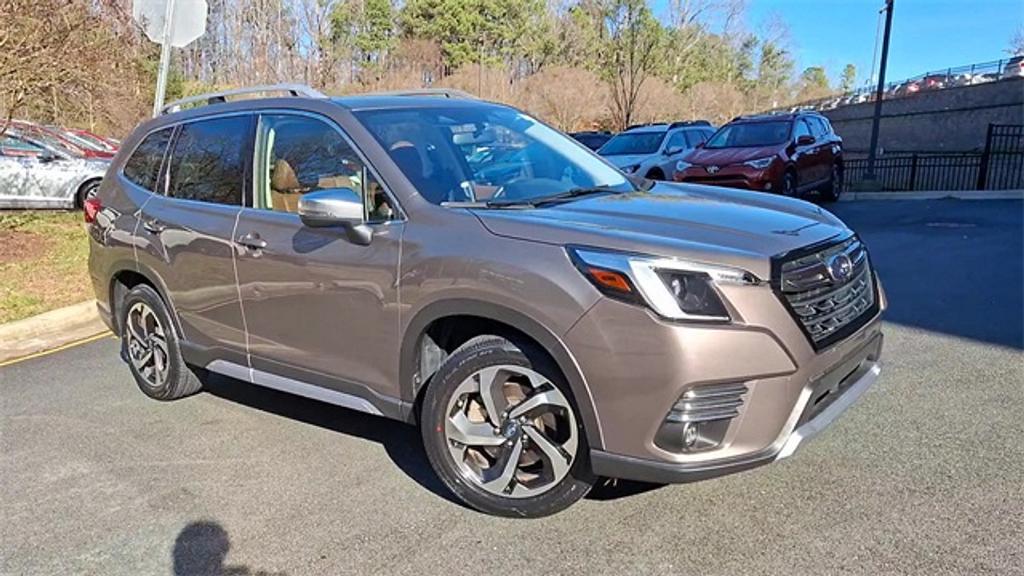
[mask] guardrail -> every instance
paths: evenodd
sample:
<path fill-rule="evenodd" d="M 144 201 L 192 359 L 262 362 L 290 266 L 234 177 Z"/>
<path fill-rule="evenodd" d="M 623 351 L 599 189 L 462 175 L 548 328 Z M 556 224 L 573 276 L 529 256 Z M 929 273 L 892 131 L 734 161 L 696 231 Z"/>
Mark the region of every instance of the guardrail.
<path fill-rule="evenodd" d="M 887 83 L 883 93 L 883 100 L 905 97 L 928 91 L 956 87 L 976 85 L 1024 76 L 1024 68 L 1019 63 L 1016 69 L 1012 69 L 1011 63 L 1022 62 L 1022 57 L 1018 57 L 954 67 L 928 72 L 906 79 Z M 876 98 L 876 87 L 867 85 L 852 91 L 803 102 L 790 107 L 773 109 L 769 112 L 790 111 L 800 109 L 827 110 L 846 105 L 873 102 Z"/>

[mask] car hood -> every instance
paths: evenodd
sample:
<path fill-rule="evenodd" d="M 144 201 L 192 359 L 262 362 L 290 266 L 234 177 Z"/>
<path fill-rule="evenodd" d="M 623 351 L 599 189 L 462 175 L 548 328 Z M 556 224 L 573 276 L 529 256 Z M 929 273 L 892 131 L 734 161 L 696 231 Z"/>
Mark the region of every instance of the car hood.
<path fill-rule="evenodd" d="M 822 208 L 803 201 L 759 193 L 688 184 L 659 183 L 649 191 L 588 197 L 566 203 L 531 209 L 472 209 L 484 226 L 495 235 L 558 245 L 580 245 L 651 254 L 742 268 L 763 279 L 770 279 L 770 258 L 804 246 L 851 233 L 840 220 Z"/>
<path fill-rule="evenodd" d="M 641 154 L 637 155 L 601 155 L 607 160 L 617 167 L 619 168 L 623 168 L 639 164 L 647 159 L 652 155 L 648 154 Z"/>
<path fill-rule="evenodd" d="M 750 147 L 710 149 L 704 148 L 694 150 L 683 159 L 692 164 L 704 166 L 711 165 L 724 166 L 777 155 L 779 151 L 779 146 L 769 146 L 765 147 Z"/>

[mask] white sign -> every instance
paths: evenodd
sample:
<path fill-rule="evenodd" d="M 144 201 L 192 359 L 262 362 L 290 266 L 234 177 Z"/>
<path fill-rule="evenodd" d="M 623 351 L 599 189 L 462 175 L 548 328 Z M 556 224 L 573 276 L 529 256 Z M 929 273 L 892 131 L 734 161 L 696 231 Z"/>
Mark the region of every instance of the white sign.
<path fill-rule="evenodd" d="M 172 13 L 172 25 L 169 32 L 170 45 L 177 48 L 183 47 L 205 34 L 208 8 L 206 0 L 133 0 L 133 19 L 140 24 L 148 38 L 155 43 L 163 44 L 166 32 L 165 27 L 168 11 L 168 2 L 173 1 Z"/>

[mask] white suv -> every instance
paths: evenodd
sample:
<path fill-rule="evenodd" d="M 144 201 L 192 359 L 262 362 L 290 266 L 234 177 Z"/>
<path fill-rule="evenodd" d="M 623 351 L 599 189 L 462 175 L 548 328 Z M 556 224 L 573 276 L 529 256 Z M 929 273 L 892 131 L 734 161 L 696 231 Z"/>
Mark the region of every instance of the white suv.
<path fill-rule="evenodd" d="M 665 123 L 634 126 L 615 136 L 599 149 L 598 153 L 621 170 L 629 174 L 636 174 L 652 180 L 663 180 L 670 179 L 673 173 L 676 161 L 680 160 L 686 153 L 705 141 L 716 131 L 707 121 Z"/>

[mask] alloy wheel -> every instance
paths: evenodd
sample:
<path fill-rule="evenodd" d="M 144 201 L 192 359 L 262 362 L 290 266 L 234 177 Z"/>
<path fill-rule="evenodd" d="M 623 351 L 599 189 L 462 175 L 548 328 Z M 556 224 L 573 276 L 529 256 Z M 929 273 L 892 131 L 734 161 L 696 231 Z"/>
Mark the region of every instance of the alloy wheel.
<path fill-rule="evenodd" d="M 166 382 L 169 368 L 169 353 L 166 332 L 159 319 L 152 309 L 145 302 L 136 302 L 129 310 L 126 321 L 127 350 L 131 363 L 149 386 L 159 388 Z"/>
<path fill-rule="evenodd" d="M 462 476 L 475 486 L 494 495 L 513 498 L 524 498 L 539 495 L 559 484 L 569 472 L 576 458 L 579 441 L 576 421 L 571 405 L 563 393 L 543 375 L 526 367 L 508 364 L 484 368 L 472 374 L 460 384 L 450 398 L 445 415 L 445 439 L 448 450 Z"/>

